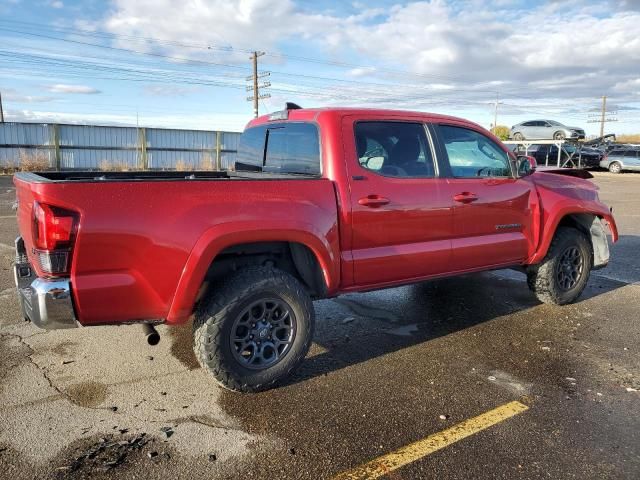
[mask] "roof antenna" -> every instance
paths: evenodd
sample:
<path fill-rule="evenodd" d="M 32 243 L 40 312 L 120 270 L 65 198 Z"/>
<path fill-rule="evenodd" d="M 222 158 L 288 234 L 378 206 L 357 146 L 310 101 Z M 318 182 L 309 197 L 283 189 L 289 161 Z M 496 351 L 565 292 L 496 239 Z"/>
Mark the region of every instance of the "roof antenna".
<path fill-rule="evenodd" d="M 285 110 L 293 110 L 302 109 L 302 107 L 295 103 L 291 102 L 286 102 L 285 106 Z"/>

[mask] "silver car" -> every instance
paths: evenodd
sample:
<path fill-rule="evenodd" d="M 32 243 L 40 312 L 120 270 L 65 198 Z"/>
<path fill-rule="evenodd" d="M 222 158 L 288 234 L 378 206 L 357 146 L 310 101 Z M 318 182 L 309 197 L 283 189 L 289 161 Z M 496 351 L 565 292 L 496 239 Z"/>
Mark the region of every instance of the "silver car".
<path fill-rule="evenodd" d="M 616 150 L 613 150 L 606 155 L 600 163 L 600 167 L 607 169 L 612 173 L 619 173 L 624 170 L 636 171 L 640 171 L 640 149 L 620 149 Z"/>
<path fill-rule="evenodd" d="M 562 140 L 567 138 L 572 139 L 585 139 L 585 133 L 583 129 L 576 127 L 569 127 L 552 120 L 535 120 L 518 123 L 511 128 L 510 133 L 510 138 L 515 140 L 536 139 L 549 139 Z"/>

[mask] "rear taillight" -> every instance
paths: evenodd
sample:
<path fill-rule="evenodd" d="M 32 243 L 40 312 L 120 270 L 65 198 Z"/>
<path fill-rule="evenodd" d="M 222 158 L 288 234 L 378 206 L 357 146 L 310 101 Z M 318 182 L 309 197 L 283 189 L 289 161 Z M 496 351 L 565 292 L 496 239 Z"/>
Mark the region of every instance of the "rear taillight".
<path fill-rule="evenodd" d="M 63 275 L 68 273 L 70 264 L 70 258 L 78 223 L 78 214 L 62 208 L 35 202 L 33 210 L 34 214 L 34 226 L 33 230 L 34 250 L 35 257 L 44 273 L 52 275 Z"/>

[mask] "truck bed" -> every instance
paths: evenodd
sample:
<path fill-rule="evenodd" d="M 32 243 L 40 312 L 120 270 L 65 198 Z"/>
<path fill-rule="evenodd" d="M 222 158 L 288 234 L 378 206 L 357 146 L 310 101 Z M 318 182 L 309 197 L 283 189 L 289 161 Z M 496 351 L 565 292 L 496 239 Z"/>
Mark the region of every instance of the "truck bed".
<path fill-rule="evenodd" d="M 160 319 L 179 322 L 191 313 L 184 305 L 194 301 L 193 278 L 198 277 L 200 283 L 213 256 L 230 244 L 252 242 L 307 241 L 307 237 L 322 238 L 323 248 L 331 250 L 336 268 L 340 257 L 337 222 L 337 204 L 333 182 L 317 176 L 242 172 L 46 172 L 42 173 L 18 173 L 14 178 L 18 203 L 18 220 L 29 261 L 40 276 L 33 246 L 34 202 L 78 212 L 79 224 L 71 258 L 70 280 L 77 318 L 84 325 Z M 177 289 L 187 284 L 188 295 L 177 302 Z"/>

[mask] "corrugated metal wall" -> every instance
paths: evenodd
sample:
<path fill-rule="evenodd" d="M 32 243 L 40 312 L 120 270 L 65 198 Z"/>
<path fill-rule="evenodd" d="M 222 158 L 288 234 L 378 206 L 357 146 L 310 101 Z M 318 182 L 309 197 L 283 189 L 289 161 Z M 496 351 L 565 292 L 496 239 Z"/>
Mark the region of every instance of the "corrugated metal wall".
<path fill-rule="evenodd" d="M 56 124 L 1 123 L 0 128 L 0 167 L 24 165 L 29 162 L 61 169 L 165 169 L 207 169 L 216 168 L 218 160 L 222 169 L 232 166 L 235 159 L 240 133 L 189 130 Z"/>

